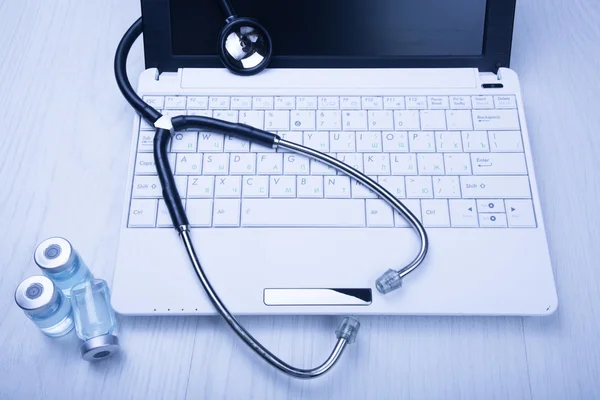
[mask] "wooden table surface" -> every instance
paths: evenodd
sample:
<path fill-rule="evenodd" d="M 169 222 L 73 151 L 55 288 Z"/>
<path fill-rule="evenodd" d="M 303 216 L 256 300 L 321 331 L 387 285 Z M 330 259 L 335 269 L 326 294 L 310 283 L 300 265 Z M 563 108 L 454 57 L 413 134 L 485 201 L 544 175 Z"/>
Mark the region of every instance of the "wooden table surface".
<path fill-rule="evenodd" d="M 120 318 L 121 354 L 105 362 L 90 364 L 80 359 L 74 334 L 54 341 L 41 334 L 14 304 L 13 291 L 20 280 L 38 271 L 32 260 L 32 251 L 43 238 L 59 234 L 71 239 L 97 275 L 112 282 L 127 169 L 132 113 L 115 86 L 112 69 L 113 52 L 123 32 L 140 15 L 138 0 L 0 0 L 0 399 L 164 398 L 301 399 L 317 398 L 330 399 L 585 399 L 600 398 L 600 203 L 599 161 L 600 147 L 600 2 L 593 0 L 518 0 L 512 66 L 521 77 L 536 169 L 559 297 L 559 311 L 547 318 L 397 317 L 360 318 L 363 326 L 358 342 L 331 373 L 315 381 L 296 381 L 272 370 L 245 348 L 219 318 L 170 317 L 158 318 Z M 296 364 L 315 364 L 330 349 L 334 320 L 326 317 L 243 317 L 242 322 L 280 356 Z M 143 69 L 142 49 L 138 42 L 131 57 L 130 72 L 133 78 Z"/>

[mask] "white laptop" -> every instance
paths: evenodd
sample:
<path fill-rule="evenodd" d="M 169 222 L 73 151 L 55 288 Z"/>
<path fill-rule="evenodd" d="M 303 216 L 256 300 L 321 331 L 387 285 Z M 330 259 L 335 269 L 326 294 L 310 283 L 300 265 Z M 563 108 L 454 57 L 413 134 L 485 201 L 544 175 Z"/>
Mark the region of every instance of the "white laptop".
<path fill-rule="evenodd" d="M 146 70 L 139 78 L 138 91 L 146 101 L 167 115 L 204 115 L 263 128 L 336 157 L 371 176 L 399 198 L 422 220 L 431 240 L 429 255 L 419 268 L 404 279 L 403 288 L 383 296 L 375 288 L 375 279 L 388 269 L 404 267 L 417 253 L 418 237 L 403 219 L 362 186 L 318 162 L 210 132 L 187 131 L 176 134 L 171 145 L 171 164 L 191 224 L 193 239 L 202 263 L 217 292 L 234 314 L 521 315 L 547 315 L 558 307 L 518 77 L 509 67 L 515 0 L 308 0 L 293 2 L 270 0 L 233 0 L 239 14 L 259 19 L 273 37 L 274 56 L 269 69 L 253 77 L 234 76 L 221 66 L 216 53 L 216 39 L 224 22 L 216 0 L 142 0 Z M 130 315 L 206 315 L 215 313 L 195 275 L 166 210 L 152 156 L 154 128 L 135 116 L 112 302 L 117 312 Z"/>

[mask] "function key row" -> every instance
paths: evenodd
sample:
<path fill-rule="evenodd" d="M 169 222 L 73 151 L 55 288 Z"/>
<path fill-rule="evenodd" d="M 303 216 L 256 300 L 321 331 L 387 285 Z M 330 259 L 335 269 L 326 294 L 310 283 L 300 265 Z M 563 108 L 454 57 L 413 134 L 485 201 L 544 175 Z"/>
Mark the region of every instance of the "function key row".
<path fill-rule="evenodd" d="M 150 105 L 157 109 L 206 109 L 261 110 L 279 109 L 283 110 L 300 109 L 311 110 L 318 109 L 331 110 L 410 109 L 492 109 L 496 108 L 513 109 L 517 107 L 515 95 L 491 95 L 473 96 L 461 95 L 463 96 L 236 96 L 232 97 L 226 96 L 144 96 L 144 100 Z"/>

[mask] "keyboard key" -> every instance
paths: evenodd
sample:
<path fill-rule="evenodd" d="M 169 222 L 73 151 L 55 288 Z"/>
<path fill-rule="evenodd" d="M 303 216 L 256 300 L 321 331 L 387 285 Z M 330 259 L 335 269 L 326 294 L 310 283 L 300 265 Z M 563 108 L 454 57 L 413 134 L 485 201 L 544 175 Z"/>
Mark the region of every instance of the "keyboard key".
<path fill-rule="evenodd" d="M 317 108 L 317 97 L 312 97 L 300 96 L 302 97 L 297 97 L 296 102 L 296 108 L 299 109 L 306 109 L 313 110 Z"/>
<path fill-rule="evenodd" d="M 472 110 L 474 130 L 520 130 L 519 118 L 518 115 L 517 110 Z"/>
<path fill-rule="evenodd" d="M 364 200 L 338 199 L 324 199 L 318 202 L 310 199 L 244 199 L 242 206 L 242 226 L 276 226 L 299 227 L 365 227 L 365 222 Z"/>
<path fill-rule="evenodd" d="M 221 96 L 211 96 L 209 99 L 209 109 L 229 109 L 230 103 L 230 99 L 229 97 Z"/>
<path fill-rule="evenodd" d="M 215 188 L 214 192 L 216 198 L 239 198 L 241 195 L 241 176 L 226 176 L 224 177 L 216 177 Z"/>
<path fill-rule="evenodd" d="M 448 205 L 447 200 L 422 200 L 421 203 L 423 222 L 424 227 L 450 227 L 450 221 Z"/>
<path fill-rule="evenodd" d="M 222 134 L 206 132 L 200 132 L 199 135 L 197 150 L 199 152 L 223 152 L 224 142 L 224 137 Z"/>
<path fill-rule="evenodd" d="M 399 152 L 408 152 L 408 136 L 407 132 L 382 132 L 383 144 L 383 151 L 392 153 Z"/>
<path fill-rule="evenodd" d="M 489 146 L 487 133 L 483 131 L 462 131 L 463 146 L 465 152 L 489 152 Z"/>
<path fill-rule="evenodd" d="M 210 117 L 208 118 L 212 117 L 213 113 L 213 111 L 212 110 L 200 109 L 188 109 L 186 113 L 186 115 L 197 116 Z"/>
<path fill-rule="evenodd" d="M 351 198 L 350 179 L 348 176 L 331 176 L 324 178 L 324 192 L 325 198 Z"/>
<path fill-rule="evenodd" d="M 507 219 L 506 214 L 479 214 L 479 222 L 481 227 L 507 227 Z"/>
<path fill-rule="evenodd" d="M 287 132 L 279 131 L 278 133 L 281 138 L 288 141 L 302 145 L 303 143 L 303 132 L 297 131 L 293 131 Z M 276 150 L 279 152 L 288 152 L 291 150 L 286 150 L 281 148 Z"/>
<path fill-rule="evenodd" d="M 264 129 L 264 121 L 265 117 L 264 115 L 264 111 L 251 110 L 249 111 L 239 111 L 239 122 L 259 129 Z"/>
<path fill-rule="evenodd" d="M 530 200 L 506 200 L 506 208 L 508 219 L 508 225 L 511 227 L 536 227 L 536 223 L 534 211 L 532 203 Z"/>
<path fill-rule="evenodd" d="M 309 159 L 305 156 L 294 154 L 286 154 L 283 156 L 284 164 L 284 174 L 289 175 L 298 175 L 309 174 Z"/>
<path fill-rule="evenodd" d="M 490 150 L 493 152 L 523 152 L 523 145 L 520 131 L 491 131 L 487 133 L 489 136 Z"/>
<path fill-rule="evenodd" d="M 402 200 L 402 204 L 406 206 L 418 220 L 422 221 L 421 210 L 421 205 L 419 200 Z M 411 226 L 404 216 L 398 212 L 394 212 L 394 217 L 395 227 L 409 227 Z"/>
<path fill-rule="evenodd" d="M 132 199 L 130 205 L 128 227 L 154 227 L 155 225 L 157 209 L 157 200 L 153 199 Z"/>
<path fill-rule="evenodd" d="M 201 175 L 202 158 L 202 154 L 196 153 L 178 153 L 177 156 L 175 172 L 178 175 Z"/>
<path fill-rule="evenodd" d="M 257 174 L 261 175 L 265 175 L 282 174 L 283 166 L 283 159 L 281 153 L 257 153 Z"/>
<path fill-rule="evenodd" d="M 363 154 L 357 153 L 350 153 L 346 154 L 338 154 L 337 157 L 339 160 L 347 164 L 353 168 L 361 172 L 365 171 L 364 170 L 363 165 Z"/>
<path fill-rule="evenodd" d="M 324 131 L 320 131 L 318 132 L 304 132 L 303 139 L 304 146 L 309 147 L 315 150 L 322 152 L 329 152 L 329 133 Z"/>
<path fill-rule="evenodd" d="M 435 145 L 434 132 L 426 131 L 420 131 L 418 132 L 412 131 L 408 133 L 411 152 L 435 152 Z"/>
<path fill-rule="evenodd" d="M 339 97 L 318 97 L 318 108 L 320 109 L 324 109 L 335 110 L 339 109 Z"/>
<path fill-rule="evenodd" d="M 528 176 L 460 176 L 461 184 L 461 190 L 463 198 L 531 198 L 529 180 Z"/>
<path fill-rule="evenodd" d="M 351 179 L 351 190 L 353 198 L 377 198 L 377 195 L 368 188 L 358 181 Z M 370 177 L 374 180 L 377 181 L 377 177 Z"/>
<path fill-rule="evenodd" d="M 155 133 L 155 131 L 151 131 L 143 132 L 143 131 L 139 133 L 138 142 L 138 146 L 137 151 L 140 152 L 153 152 L 153 144 Z"/>
<path fill-rule="evenodd" d="M 207 109 L 208 107 L 208 97 L 206 96 L 188 96 L 187 101 L 187 108 L 190 109 Z"/>
<path fill-rule="evenodd" d="M 426 130 L 446 130 L 446 120 L 445 111 L 441 110 L 422 110 L 420 113 L 420 117 L 421 129 Z"/>
<path fill-rule="evenodd" d="M 447 130 L 473 130 L 473 125 L 472 112 L 468 110 L 446 110 Z"/>
<path fill-rule="evenodd" d="M 391 175 L 390 162 L 390 155 L 386 153 L 381 154 L 364 154 L 364 173 L 368 175 Z"/>
<path fill-rule="evenodd" d="M 213 218 L 213 226 L 240 226 L 240 199 L 214 199 Z"/>
<path fill-rule="evenodd" d="M 145 103 L 153 107 L 154 108 L 159 110 L 164 108 L 164 97 L 162 96 L 143 96 L 143 99 Z"/>
<path fill-rule="evenodd" d="M 229 153 L 217 153 L 215 154 L 209 154 L 205 155 L 203 162 L 203 174 L 208 175 L 227 175 L 229 170 Z"/>
<path fill-rule="evenodd" d="M 296 176 L 270 176 L 270 197 L 277 198 L 296 197 Z"/>
<path fill-rule="evenodd" d="M 443 154 L 439 153 L 433 154 L 418 154 L 417 156 L 418 170 L 420 175 L 444 175 L 444 163 Z"/>
<path fill-rule="evenodd" d="M 186 110 L 180 109 L 164 109 L 166 110 L 162 110 L 162 114 L 171 118 L 178 116 L 186 115 Z"/>
<path fill-rule="evenodd" d="M 472 108 L 475 109 L 493 109 L 494 107 L 493 97 L 491 96 L 473 96 L 471 97 L 472 101 Z"/>
<path fill-rule="evenodd" d="M 478 220 L 477 211 L 474 200 L 464 200 L 449 200 L 450 216 L 452 227 L 479 227 Z"/>
<path fill-rule="evenodd" d="M 153 153 L 138 153 L 136 158 L 135 173 L 137 175 L 156 175 L 157 173 L 155 165 Z M 172 170 L 174 172 L 175 160 L 175 153 L 168 153 L 167 157 Z"/>
<path fill-rule="evenodd" d="M 406 102 L 406 108 L 409 109 L 427 109 L 427 98 L 424 96 L 413 96 L 411 97 L 407 97 L 405 98 Z"/>
<path fill-rule="evenodd" d="M 169 212 L 165 202 L 162 198 L 158 202 L 158 208 L 156 226 L 159 227 L 173 227 L 172 220 Z M 184 208 L 186 204 L 186 200 L 182 200 Z"/>
<path fill-rule="evenodd" d="M 356 147 L 358 152 L 382 152 L 382 143 L 381 132 L 356 132 Z"/>
<path fill-rule="evenodd" d="M 282 130 L 286 131 L 289 130 L 290 112 L 282 110 L 278 110 L 274 111 L 265 111 L 265 127 L 264 129 L 269 131 Z"/>
<path fill-rule="evenodd" d="M 214 176 L 190 176 L 188 180 L 187 193 L 187 198 L 212 198 L 214 195 Z"/>
<path fill-rule="evenodd" d="M 471 153 L 473 173 L 475 175 L 527 175 L 527 170 L 524 153 Z"/>
<path fill-rule="evenodd" d="M 184 96 L 166 96 L 165 99 L 164 108 L 169 109 L 185 109 L 186 107 L 186 97 Z"/>
<path fill-rule="evenodd" d="M 287 96 L 278 96 L 274 98 L 274 109 L 283 110 L 290 110 L 295 109 L 295 97 Z"/>
<path fill-rule="evenodd" d="M 346 111 L 342 112 L 342 125 L 344 130 L 356 131 L 357 130 L 367 130 L 367 113 L 364 109 L 359 111 Z"/>
<path fill-rule="evenodd" d="M 336 169 L 326 164 L 314 159 L 310 159 L 310 171 L 311 175 L 336 175 Z M 334 154 L 329 154 L 330 156 L 334 156 Z"/>
<path fill-rule="evenodd" d="M 394 197 L 399 198 L 405 198 L 405 185 L 403 176 L 378 176 L 378 183 L 391 193 Z"/>
<path fill-rule="evenodd" d="M 394 227 L 394 222 L 392 208 L 383 200 L 379 199 L 366 199 L 366 211 L 367 227 Z"/>
<path fill-rule="evenodd" d="M 356 147 L 355 132 L 346 132 L 330 132 L 330 139 L 329 141 L 330 145 L 329 147 L 331 152 L 356 152 Z"/>
<path fill-rule="evenodd" d="M 256 198 L 264 198 L 268 197 L 269 180 L 269 176 L 243 176 L 243 189 L 242 191 L 243 197 Z"/>
<path fill-rule="evenodd" d="M 405 178 L 406 186 L 406 192 L 408 198 L 433 198 L 432 182 L 431 177 L 427 176 L 408 176 Z"/>
<path fill-rule="evenodd" d="M 445 132 L 435 132 L 435 139 L 438 152 L 443 152 L 441 153 L 450 152 L 462 152 L 462 147 L 461 132 L 451 132 L 447 131 Z"/>
<path fill-rule="evenodd" d="M 171 141 L 171 152 L 196 152 L 197 145 L 198 139 L 198 132 L 181 132 L 175 134 Z"/>
<path fill-rule="evenodd" d="M 275 153 L 277 149 L 276 148 L 268 147 L 262 145 L 255 142 L 250 142 L 250 152 L 259 153 Z"/>
<path fill-rule="evenodd" d="M 250 142 L 246 140 L 239 139 L 235 137 L 231 136 L 225 136 L 224 141 L 224 152 L 248 152 L 250 148 Z"/>
<path fill-rule="evenodd" d="M 493 199 L 477 200 L 477 208 L 480 213 L 501 213 L 505 212 L 504 201 L 500 199 L 495 200 Z"/>
<path fill-rule="evenodd" d="M 315 123 L 316 117 L 315 111 L 298 110 L 291 112 L 291 122 L 290 129 L 300 131 L 309 130 L 315 130 L 316 121 Z"/>
<path fill-rule="evenodd" d="M 420 130 L 420 118 L 419 111 L 409 111 L 394 111 L 394 126 L 395 130 Z"/>
<path fill-rule="evenodd" d="M 231 109 L 234 110 L 247 109 L 251 109 L 252 103 L 252 98 L 247 96 L 243 96 L 245 97 L 232 97 L 231 100 Z"/>
<path fill-rule="evenodd" d="M 267 110 L 272 109 L 273 109 L 273 97 L 267 96 L 261 96 L 257 97 L 253 97 L 253 109 Z"/>
<path fill-rule="evenodd" d="M 433 110 L 434 109 L 448 109 L 449 107 L 449 100 L 447 96 L 429 96 L 427 100 L 428 100 L 428 108 Z"/>
<path fill-rule="evenodd" d="M 382 97 L 378 97 L 368 96 L 366 97 L 362 97 L 362 108 L 366 110 L 375 109 L 382 109 L 383 105 Z"/>
<path fill-rule="evenodd" d="M 162 190 L 158 175 L 150 176 L 138 175 L 133 178 L 132 198 L 162 198 Z M 186 197 L 187 183 L 187 176 L 175 176 L 175 180 L 176 186 L 181 197 Z"/>
<path fill-rule="evenodd" d="M 212 222 L 213 204 L 213 199 L 188 199 L 186 203 L 186 214 L 188 218 L 189 222 L 192 227 L 210 227 Z"/>
<path fill-rule="evenodd" d="M 319 198 L 323 197 L 323 176 L 298 176 L 297 179 L 297 197 Z"/>
<path fill-rule="evenodd" d="M 317 129 L 322 130 L 335 130 L 333 131 L 341 130 L 341 111 L 337 110 L 332 110 L 328 111 L 325 110 L 317 112 Z"/>
<path fill-rule="evenodd" d="M 345 110 L 357 110 L 361 109 L 361 98 L 357 96 L 353 96 L 355 97 L 342 97 L 340 100 L 340 109 Z M 365 128 L 360 128 L 363 129 L 367 129 Z"/>
<path fill-rule="evenodd" d="M 450 108 L 453 109 L 471 109 L 471 100 L 470 96 L 450 96 Z"/>
<path fill-rule="evenodd" d="M 231 163 L 230 164 L 230 175 L 254 175 L 256 172 L 256 154 L 252 153 L 248 153 L 236 154 L 235 153 L 230 156 Z"/>
<path fill-rule="evenodd" d="M 433 177 L 434 193 L 435 198 L 461 198 L 460 187 L 460 182 L 458 177 L 454 176 L 440 176 L 438 177 Z"/>
<path fill-rule="evenodd" d="M 444 154 L 444 160 L 446 172 L 447 174 L 458 175 L 470 175 L 472 174 L 470 158 L 468 154 L 461 153 L 457 154 Z"/>
<path fill-rule="evenodd" d="M 386 110 L 380 111 L 368 111 L 368 130 L 390 130 L 394 129 L 394 124 L 393 115 L 392 111 Z"/>
<path fill-rule="evenodd" d="M 404 97 L 384 97 L 384 101 L 383 103 L 384 109 L 389 109 L 393 110 L 400 109 L 405 109 L 405 102 Z"/>
<path fill-rule="evenodd" d="M 500 96 L 494 96 L 494 103 L 496 108 L 506 108 L 510 109 L 517 108 L 516 101 L 516 97 L 512 95 L 504 95 Z"/>
<path fill-rule="evenodd" d="M 417 166 L 416 155 L 411 153 L 411 154 L 390 154 L 391 164 L 391 171 L 392 175 L 417 175 Z"/>
<path fill-rule="evenodd" d="M 236 123 L 238 122 L 238 111 L 232 110 L 215 110 L 213 113 L 213 118 L 229 122 Z"/>

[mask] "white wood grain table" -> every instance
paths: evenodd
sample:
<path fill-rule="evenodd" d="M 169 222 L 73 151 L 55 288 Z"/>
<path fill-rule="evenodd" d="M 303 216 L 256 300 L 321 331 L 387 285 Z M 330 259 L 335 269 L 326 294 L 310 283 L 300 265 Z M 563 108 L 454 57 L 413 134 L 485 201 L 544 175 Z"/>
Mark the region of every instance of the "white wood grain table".
<path fill-rule="evenodd" d="M 72 239 L 96 274 L 112 281 L 127 166 L 132 112 L 117 90 L 112 73 L 113 52 L 123 32 L 139 15 L 138 0 L 0 0 L 0 399 L 162 398 L 303 399 L 315 398 L 426 399 L 600 399 L 600 280 L 599 211 L 600 97 L 600 3 L 596 0 L 519 0 L 517 12 L 512 65 L 521 76 L 532 144 L 559 297 L 559 311 L 547 318 L 360 318 L 363 325 L 358 342 L 329 375 L 310 382 L 289 379 L 258 360 L 218 318 L 120 318 L 122 354 L 105 362 L 90 364 L 80 359 L 74 334 L 56 341 L 41 335 L 14 304 L 12 292 L 21 279 L 36 272 L 31 252 L 42 238 L 58 234 Z M 285 359 L 304 366 L 318 362 L 330 348 L 335 320 L 323 317 L 251 318 L 241 318 L 254 334 Z M 138 43 L 130 67 L 134 77 L 143 69 L 142 51 Z M 519 273 L 507 266 L 507 273 Z"/>

